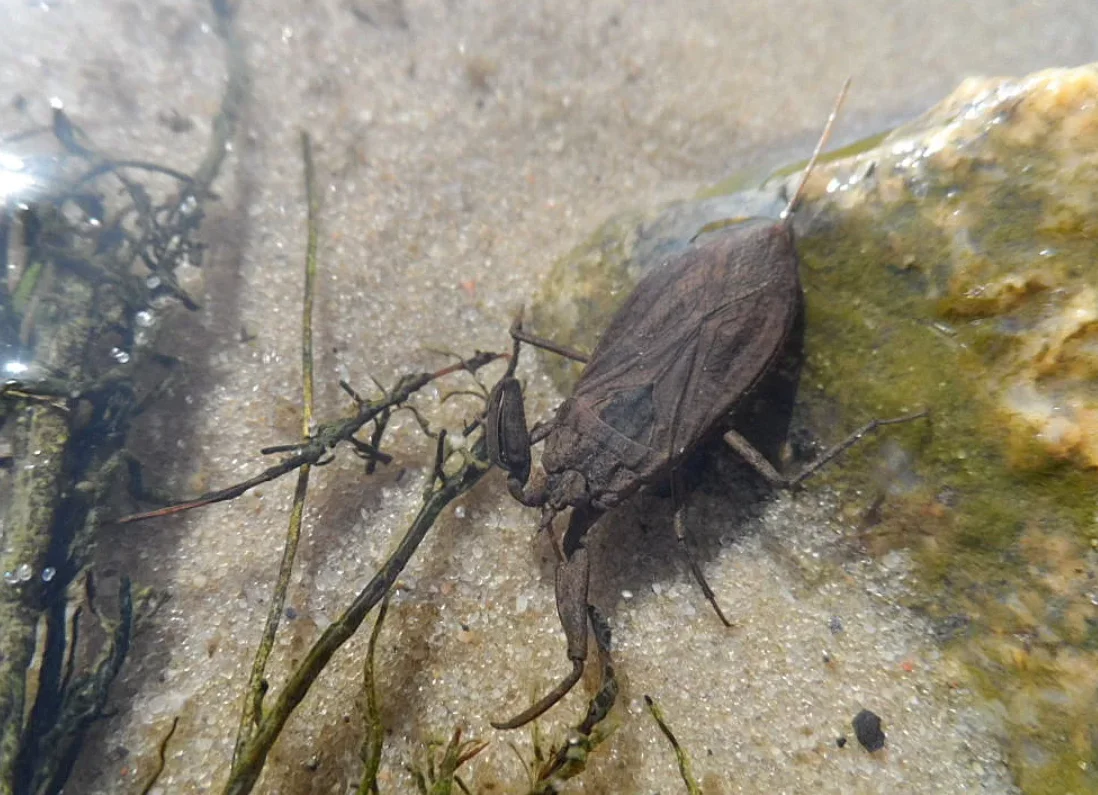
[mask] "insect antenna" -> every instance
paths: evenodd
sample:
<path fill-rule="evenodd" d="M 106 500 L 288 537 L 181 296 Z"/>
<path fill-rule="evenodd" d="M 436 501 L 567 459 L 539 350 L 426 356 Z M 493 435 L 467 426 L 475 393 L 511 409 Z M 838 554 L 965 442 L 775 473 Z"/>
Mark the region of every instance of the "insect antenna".
<path fill-rule="evenodd" d="M 813 170 L 820 155 L 830 136 L 831 130 L 849 88 L 851 80 L 849 76 L 845 81 L 838 95 L 818 141 L 805 169 L 795 192 L 785 208 L 779 213 L 779 219 L 784 222 L 790 219 L 803 194 L 807 180 Z"/>

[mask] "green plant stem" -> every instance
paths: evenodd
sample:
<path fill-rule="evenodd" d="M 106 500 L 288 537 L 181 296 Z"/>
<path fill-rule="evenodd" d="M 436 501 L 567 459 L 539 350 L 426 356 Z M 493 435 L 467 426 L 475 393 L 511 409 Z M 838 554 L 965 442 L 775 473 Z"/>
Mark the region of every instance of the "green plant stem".
<path fill-rule="evenodd" d="M 702 795 L 701 790 L 693 776 L 691 764 L 688 756 L 677 740 L 663 715 L 662 711 L 652 698 L 646 695 L 645 702 L 654 720 L 673 748 L 677 761 L 681 777 L 685 784 L 689 795 Z"/>
<path fill-rule="evenodd" d="M 307 246 L 305 262 L 305 280 L 302 323 L 303 408 L 302 437 L 306 438 L 311 434 L 314 408 L 313 328 L 312 320 L 317 272 L 317 255 L 319 232 L 319 203 L 315 185 L 315 173 L 310 138 L 306 132 L 301 132 L 302 155 L 304 164 L 307 207 Z"/>
<path fill-rule="evenodd" d="M 301 534 L 301 527 L 312 465 L 306 464 L 299 469 L 291 513 L 278 574 L 264 628 L 252 667 L 234 749 L 234 759 L 239 755 L 262 717 L 262 700 L 266 690 L 266 670 L 283 612 Z M 313 349 L 312 318 L 317 267 L 318 215 L 314 173 L 310 142 L 307 134 L 303 132 L 301 138 L 305 171 L 305 183 L 308 211 L 302 327 L 302 370 L 303 394 L 302 435 L 307 438 L 311 430 L 314 406 Z"/>
<path fill-rule="evenodd" d="M 244 795 L 252 790 L 260 775 L 267 756 L 290 714 L 304 698 L 322 670 L 335 652 L 351 637 L 371 610 L 391 588 L 444 508 L 457 497 L 474 487 L 488 470 L 483 441 L 474 446 L 475 459 L 466 463 L 459 472 L 447 477 L 439 486 L 433 483 L 427 492 L 421 509 L 393 553 L 340 617 L 324 631 L 302 662 L 290 675 L 286 684 L 262 718 L 255 733 L 238 755 L 223 791 L 224 795 Z"/>
<path fill-rule="evenodd" d="M 157 763 L 145 786 L 141 790 L 140 795 L 149 795 L 155 786 L 165 766 L 166 760 L 167 748 L 178 726 L 179 721 L 179 717 L 174 717 L 167 732 L 161 741 L 158 750 L 158 756 Z"/>
<path fill-rule="evenodd" d="M 367 653 L 363 668 L 363 684 L 366 703 L 365 710 L 365 719 L 366 731 L 362 746 L 361 756 L 364 767 L 356 795 L 369 795 L 378 793 L 377 776 L 380 766 L 384 734 L 384 729 L 381 723 L 380 707 L 378 702 L 375 672 L 374 668 L 377 642 L 389 606 L 389 593 L 381 602 L 376 620 L 368 642 Z"/>

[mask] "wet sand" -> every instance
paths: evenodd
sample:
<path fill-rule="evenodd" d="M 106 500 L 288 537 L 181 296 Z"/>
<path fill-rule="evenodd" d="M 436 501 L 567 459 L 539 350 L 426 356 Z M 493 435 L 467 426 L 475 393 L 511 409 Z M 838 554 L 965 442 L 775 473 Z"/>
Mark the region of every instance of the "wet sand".
<path fill-rule="evenodd" d="M 1098 7 L 1088 0 L 1040 4 L 893 2 L 671 3 L 320 2 L 303 5 L 274 0 L 244 4 L 238 26 L 252 69 L 254 91 L 213 218 L 199 314 L 167 320 L 166 346 L 189 359 L 189 381 L 140 428 L 153 475 L 184 494 L 226 484 L 257 471 L 259 447 L 295 438 L 299 400 L 299 322 L 305 228 L 298 132 L 313 135 L 322 187 L 322 284 L 317 304 L 318 414 L 328 417 L 346 409 L 335 381 L 344 376 L 360 388 L 445 359 L 436 350 L 504 349 L 509 318 L 559 258 L 615 211 L 681 198 L 742 168 L 764 169 L 805 156 L 843 78 L 854 77 L 836 143 L 854 140 L 916 114 L 973 74 L 1014 74 L 1097 59 Z M 903 555 L 866 562 L 841 543 L 826 497 L 771 502 L 747 518 L 709 495 L 697 510 L 711 549 L 704 570 L 737 626 L 731 633 L 717 623 L 675 552 L 665 511 L 647 506 L 626 512 L 596 537 L 596 598 L 610 614 L 624 689 L 618 727 L 574 792 L 681 792 L 673 755 L 642 707 L 644 693 L 658 698 L 708 792 L 1009 792 L 992 721 L 960 690 L 922 623 L 897 606 L 909 574 Z M 139 791 L 172 716 L 182 718 L 159 788 L 165 793 L 216 791 L 227 771 L 242 691 L 279 557 L 293 485 L 286 482 L 183 518 L 108 531 L 96 565 L 171 592 L 173 598 L 142 630 L 110 703 L 115 715 L 99 725 L 68 793 Z M 508 739 L 529 758 L 529 733 L 498 734 L 486 723 L 520 706 L 567 669 L 545 548 L 533 540 L 537 513 L 516 507 L 495 474 L 440 522 L 409 569 L 382 638 L 378 665 L 389 737 L 383 790 L 409 792 L 409 748 L 447 737 L 456 724 L 493 744 L 469 767 L 466 781 L 481 791 L 518 791 L 525 777 Z M 27 118 L 11 101 L 22 93 L 31 118 L 43 120 L 55 95 L 103 148 L 189 168 L 201 154 L 225 64 L 203 4 L 111 2 L 11 4 L 0 47 L 0 122 L 19 130 Z M 370 576 L 416 508 L 431 448 L 407 416 L 396 427 L 395 465 L 369 480 L 351 455 L 316 473 L 285 633 L 277 646 L 271 686 Z M 356 768 L 362 636 L 337 657 L 273 754 L 263 792 L 346 792 Z M 854 743 L 848 721 L 864 706 L 884 716 L 889 749 L 872 758 Z M 559 399 L 532 359 L 523 363 L 533 417 L 544 416 Z M 549 714 L 543 734 L 553 738 L 583 713 L 578 694 Z M 456 400 L 432 417 L 454 426 L 473 411 Z M 175 111 L 196 125 L 177 134 L 158 119 Z"/>

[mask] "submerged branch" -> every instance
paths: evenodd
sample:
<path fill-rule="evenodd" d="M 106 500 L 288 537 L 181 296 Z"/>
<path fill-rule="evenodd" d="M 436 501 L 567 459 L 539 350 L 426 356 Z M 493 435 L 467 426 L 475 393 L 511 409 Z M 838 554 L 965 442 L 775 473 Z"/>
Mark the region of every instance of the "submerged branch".
<path fill-rule="evenodd" d="M 200 249 L 195 236 L 236 127 L 246 83 L 242 53 L 236 43 L 226 4 L 212 1 L 219 33 L 227 46 L 227 81 L 204 159 L 191 178 L 165 166 L 104 156 L 58 107 L 51 132 L 64 151 L 56 160 L 58 176 L 77 167 L 84 175 L 74 183 L 59 176 L 56 185 L 24 203 L 17 197 L 0 209 L 0 228 L 18 216 L 19 242 L 4 236 L 0 264 L 11 266 L 5 255 L 17 250 L 22 268 L 0 282 L 0 352 L 15 351 L 34 366 L 25 383 L 0 385 L 0 419 L 11 438 L 9 493 L 1 506 L 4 529 L 0 557 L 0 795 L 60 791 L 86 727 L 102 712 L 108 689 L 128 651 L 128 619 L 123 615 L 108 658 L 88 674 L 73 669 L 75 639 L 64 617 L 66 588 L 86 563 L 117 472 L 131 422 L 142 407 L 137 382 L 150 348 L 134 346 L 127 368 L 119 368 L 117 378 L 97 363 L 106 355 L 102 341 L 122 336 L 130 344 L 134 335 L 133 317 L 148 306 L 154 288 L 134 268 L 141 261 L 170 293 L 189 303 L 172 282 L 175 268 L 192 251 Z M 136 168 L 173 177 L 183 183 L 164 205 L 156 205 L 147 188 L 119 171 Z M 99 182 L 108 176 L 122 183 L 122 193 Z M 40 631 L 44 650 L 37 662 L 32 659 Z M 76 211 L 86 222 L 72 220 Z"/>
<path fill-rule="evenodd" d="M 220 490 L 209 492 L 199 497 L 146 512 L 116 518 L 116 523 L 128 523 L 174 514 L 236 498 L 253 488 L 276 479 L 305 465 L 315 465 L 323 461 L 339 443 L 347 442 L 362 450 L 362 443 L 352 437 L 368 423 L 378 420 L 407 401 L 424 386 L 444 376 L 461 371 L 473 372 L 500 358 L 506 358 L 507 354 L 478 352 L 472 356 L 458 363 L 432 372 L 422 372 L 402 377 L 395 388 L 378 400 L 370 401 L 362 400 L 355 414 L 345 418 L 320 424 L 314 433 L 297 448 L 297 452 L 253 477 Z"/>
<path fill-rule="evenodd" d="M 459 470 L 440 481 L 433 480 L 426 492 L 422 507 L 395 550 L 343 614 L 324 631 L 302 662 L 290 675 L 284 687 L 260 721 L 257 730 L 238 756 L 223 791 L 224 795 L 243 795 L 251 791 L 260 775 L 267 756 L 291 713 L 304 698 L 331 657 L 354 633 L 371 610 L 389 591 L 442 511 L 449 503 L 475 486 L 489 469 L 483 439 L 479 439 Z M 443 463 L 441 454 L 436 469 L 441 469 Z M 440 453 L 445 449 L 439 444 Z"/>
<path fill-rule="evenodd" d="M 59 714 L 51 726 L 39 739 L 39 748 L 45 751 L 37 761 L 22 772 L 22 779 L 30 778 L 30 784 L 25 791 L 39 795 L 54 795 L 61 792 L 79 752 L 87 727 L 102 717 L 111 685 L 117 676 L 128 653 L 133 630 L 134 608 L 129 579 L 123 577 L 119 582 L 118 604 L 119 615 L 116 621 L 101 620 L 103 627 L 109 634 L 107 645 L 93 670 L 78 676 L 65 689 Z"/>

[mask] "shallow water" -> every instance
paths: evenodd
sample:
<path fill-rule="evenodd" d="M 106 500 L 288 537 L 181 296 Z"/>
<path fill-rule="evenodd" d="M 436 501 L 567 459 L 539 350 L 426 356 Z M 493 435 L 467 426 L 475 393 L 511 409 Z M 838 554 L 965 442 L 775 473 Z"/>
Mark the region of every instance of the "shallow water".
<path fill-rule="evenodd" d="M 294 438 L 298 419 L 300 273 L 306 235 L 298 131 L 312 134 L 322 186 L 322 281 L 317 308 L 319 412 L 327 417 L 344 409 L 337 378 L 363 385 L 442 360 L 426 349 L 502 349 L 509 320 L 551 265 L 614 212 L 687 195 L 743 168 L 764 169 L 805 155 L 843 78 L 854 77 L 836 139 L 852 141 L 916 114 L 972 74 L 1015 74 L 1098 59 L 1098 8 L 1093 3 L 789 2 L 751 5 L 701 2 L 596 3 L 320 2 L 302 5 L 273 0 L 243 4 L 237 21 L 254 84 L 212 218 L 198 312 L 172 321 L 164 346 L 188 361 L 188 382 L 139 428 L 139 449 L 156 479 L 179 493 L 195 493 L 254 473 L 260 447 Z M 811 559 L 829 552 L 827 527 L 804 527 L 796 510 L 781 502 L 713 555 L 706 571 L 742 629 L 732 640 L 720 633 L 667 540 L 635 553 L 626 519 L 605 534 L 603 599 L 611 602 L 628 707 L 617 735 L 575 791 L 678 790 L 674 761 L 637 702 L 645 692 L 658 696 L 709 792 L 945 792 L 983 781 L 990 792 L 1007 787 L 986 719 L 943 697 L 935 647 L 891 601 L 905 563 L 849 563 L 850 582 L 813 583 Z M 291 486 L 284 482 L 227 505 L 158 523 L 110 530 L 97 563 L 174 594 L 139 637 L 111 700 L 115 715 L 100 725 L 69 793 L 139 790 L 170 717 L 182 716 L 162 782 L 164 792 L 202 792 L 225 779 L 242 687 L 280 552 Z M 405 579 L 411 590 L 396 603 L 379 663 L 393 695 L 385 717 L 394 734 L 386 762 L 394 792 L 405 786 L 400 754 L 459 723 L 493 743 L 469 777 L 486 791 L 495 776 L 509 792 L 523 776 L 504 739 L 486 726 L 564 670 L 565 660 L 542 549 L 531 544 L 535 516 L 512 505 L 494 476 L 432 535 Z M 202 153 L 224 75 L 224 59 L 203 3 L 9 2 L 0 47 L 0 130 L 48 120 L 48 99 L 57 96 L 102 149 L 191 169 Z M 289 599 L 297 612 L 275 654 L 291 660 L 365 581 L 413 511 L 430 448 L 405 421 L 398 461 L 413 477 L 363 479 L 358 463 L 346 459 L 317 474 L 299 570 Z M 362 643 L 340 658 L 278 749 L 264 792 L 345 791 L 359 740 L 343 720 L 355 695 Z M 830 751 L 860 706 L 876 706 L 896 729 L 884 760 Z M 533 417 L 546 413 L 558 397 L 528 361 Z M 833 679 L 812 667 L 822 652 L 838 648 L 850 667 Z M 582 707 L 574 697 L 551 720 L 572 723 Z M 832 614 L 847 617 L 841 638 L 828 630 Z M 320 771 L 303 771 L 303 762 L 319 752 Z"/>

